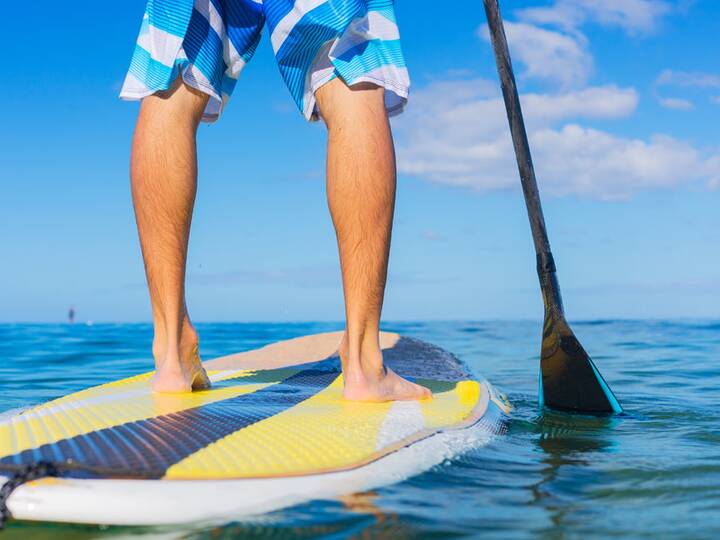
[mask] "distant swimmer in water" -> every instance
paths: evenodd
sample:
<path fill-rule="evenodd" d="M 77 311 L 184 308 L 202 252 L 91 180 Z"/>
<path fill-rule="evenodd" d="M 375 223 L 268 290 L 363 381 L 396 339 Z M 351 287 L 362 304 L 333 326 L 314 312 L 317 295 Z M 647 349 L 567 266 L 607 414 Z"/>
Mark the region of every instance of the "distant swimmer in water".
<path fill-rule="evenodd" d="M 328 129 L 327 198 L 337 237 L 345 300 L 346 328 L 339 350 L 344 378 L 344 398 L 355 401 L 415 400 L 430 397 L 430 391 L 385 368 L 379 338 L 379 325 L 385 289 L 396 191 L 396 164 L 388 116 L 403 110 L 410 81 L 401 53 L 392 2 L 361 0 L 322 0 L 314 3 L 295 0 L 230 0 L 222 2 L 183 0 L 152 0 L 147 3 L 147 11 L 121 98 L 142 100 L 132 147 L 131 170 L 132 194 L 149 289 L 154 323 L 153 352 L 156 368 L 151 387 L 158 392 L 185 392 L 211 385 L 198 354 L 198 335 L 189 318 L 185 294 L 185 272 L 189 233 L 197 183 L 196 132 L 200 121 L 216 121 L 228 101 L 240 71 L 255 51 L 264 24 L 268 24 L 281 73 L 305 119 L 323 120 Z M 273 160 L 286 160 L 294 153 L 270 144 Z M 269 206 L 274 196 L 272 187 L 266 187 Z M 239 163 L 233 154 L 228 163 Z"/>
<path fill-rule="evenodd" d="M 68 311 L 68 320 L 69 324 L 74 324 L 76 311 L 75 313 L 75 311 L 74 306 L 70 306 L 69 310 Z"/>

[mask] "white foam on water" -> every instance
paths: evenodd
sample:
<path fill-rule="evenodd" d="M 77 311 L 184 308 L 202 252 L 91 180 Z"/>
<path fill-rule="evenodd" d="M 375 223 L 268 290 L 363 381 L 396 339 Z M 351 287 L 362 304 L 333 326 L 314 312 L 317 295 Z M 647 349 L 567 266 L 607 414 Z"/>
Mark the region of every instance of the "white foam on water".
<path fill-rule="evenodd" d="M 378 463 L 382 470 L 381 479 L 375 487 L 379 487 L 396 483 L 431 469 L 436 466 L 453 459 L 471 450 L 483 447 L 489 443 L 497 435 L 484 426 L 479 424 L 465 429 L 445 431 L 406 447 L 401 450 L 382 459 Z M 402 461 L 402 466 L 392 466 L 389 462 Z"/>

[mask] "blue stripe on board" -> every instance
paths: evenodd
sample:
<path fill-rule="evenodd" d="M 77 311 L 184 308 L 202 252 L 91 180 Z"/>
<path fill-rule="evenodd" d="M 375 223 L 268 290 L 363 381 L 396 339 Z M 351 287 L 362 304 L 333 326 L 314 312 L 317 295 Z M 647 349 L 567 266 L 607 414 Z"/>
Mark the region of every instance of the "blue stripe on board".
<path fill-rule="evenodd" d="M 162 477 L 170 465 L 221 438 L 286 410 L 318 393 L 331 384 L 340 373 L 340 362 L 336 355 L 323 360 L 303 366 L 302 370 L 285 379 L 285 370 L 263 370 L 241 378 L 218 382 L 215 386 L 229 386 L 235 384 L 276 383 L 251 394 L 247 394 L 183 411 L 111 427 L 65 439 L 49 445 L 3 457 L 0 461 L 0 470 L 15 470 L 38 459 L 59 461 L 65 463 L 73 462 L 88 469 L 84 472 L 76 471 L 73 476 L 115 477 L 121 475 L 137 478 Z M 392 348 L 382 350 L 386 366 L 405 378 L 455 382 L 473 379 L 469 369 L 450 353 L 433 345 L 415 339 L 402 337 Z"/>
<path fill-rule="evenodd" d="M 340 374 L 337 359 L 316 362 L 309 368 L 261 390 L 186 410 L 157 417 L 127 423 L 91 432 L 1 458 L 0 465 L 22 465 L 47 460 L 57 463 L 71 463 L 88 470 L 69 473 L 65 476 L 78 477 L 120 475 L 139 478 L 161 478 L 169 467 L 218 440 L 246 427 L 276 415 L 310 398 L 333 382 Z M 259 372 L 260 377 L 267 377 L 271 371 Z M 240 383 L 248 384 L 245 377 Z"/>

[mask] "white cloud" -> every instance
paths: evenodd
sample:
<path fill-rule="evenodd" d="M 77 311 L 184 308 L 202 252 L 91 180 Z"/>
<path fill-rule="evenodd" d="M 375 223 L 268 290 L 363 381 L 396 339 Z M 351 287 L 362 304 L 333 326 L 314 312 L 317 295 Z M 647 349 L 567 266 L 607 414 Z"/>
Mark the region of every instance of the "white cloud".
<path fill-rule="evenodd" d="M 572 194 L 599 199 L 622 199 L 644 190 L 669 187 L 696 181 L 706 182 L 710 186 L 720 184 L 720 156 L 706 156 L 686 142 L 668 136 L 656 135 L 647 140 L 620 137 L 603 131 L 578 125 L 576 120 L 584 118 L 616 118 L 630 115 L 637 106 L 637 95 L 634 90 L 610 86 L 589 88 L 557 95 L 528 94 L 522 99 L 538 180 L 544 193 L 556 195 Z M 413 106 L 394 123 L 398 144 L 398 164 L 400 172 L 440 183 L 463 186 L 482 191 L 516 188 L 519 182 L 512 145 L 501 97 L 488 94 L 486 81 L 450 81 L 415 92 Z"/>
<path fill-rule="evenodd" d="M 420 233 L 420 239 L 428 241 L 441 241 L 445 240 L 445 237 L 435 231 L 427 230 Z"/>
<path fill-rule="evenodd" d="M 593 70 L 593 58 L 585 49 L 585 40 L 580 36 L 572 36 L 555 31 L 540 28 L 531 24 L 509 22 L 505 21 L 504 25 L 512 57 L 516 61 L 524 64 L 525 70 L 522 75 L 528 77 L 557 83 L 566 88 L 583 85 L 587 81 Z M 480 36 L 487 41 L 490 40 L 487 25 L 482 25 L 479 30 Z"/>
<path fill-rule="evenodd" d="M 676 71 L 667 69 L 662 71 L 656 80 L 656 85 L 661 86 L 699 87 L 703 88 L 720 88 L 720 74 L 701 72 L 692 72 Z"/>
<path fill-rule="evenodd" d="M 639 192 L 693 183 L 720 189 L 720 154 L 698 149 L 688 142 L 666 135 L 658 134 L 645 138 L 625 137 L 583 125 L 582 120 L 623 118 L 631 115 L 638 106 L 638 94 L 633 88 L 623 88 L 613 85 L 585 87 L 594 67 L 581 26 L 590 22 L 619 27 L 632 34 L 650 32 L 671 9 L 670 3 L 662 0 L 555 0 L 551 7 L 523 9 L 516 12 L 520 22 L 505 22 L 512 57 L 521 67 L 521 76 L 552 82 L 562 91 L 554 94 L 526 94 L 521 97 L 525 119 L 541 190 L 552 195 L 575 195 L 599 199 L 626 199 Z M 476 79 L 439 82 L 414 93 L 412 107 L 394 123 L 398 146 L 398 167 L 400 172 L 435 182 L 485 191 L 519 187 L 517 168 L 503 103 L 493 82 Z M 657 79 L 656 85 L 709 86 L 720 85 L 720 79 L 711 74 L 665 70 Z M 657 97 L 664 107 L 685 110 L 693 108 L 693 102 L 683 97 Z M 487 26 L 479 28 L 479 35 L 489 42 Z M 550 24 L 555 30 L 537 27 Z"/>
<path fill-rule="evenodd" d="M 705 174 L 709 179 L 707 183 L 707 187 L 712 190 L 720 189 L 720 154 L 716 154 L 708 159 L 705 164 Z"/>
<path fill-rule="evenodd" d="M 720 74 L 694 71 L 695 72 L 679 71 L 664 69 L 658 76 L 655 81 L 655 87 L 662 87 L 689 88 L 704 89 L 699 92 L 720 88 Z M 682 110 L 689 110 L 694 108 L 694 104 L 690 100 L 683 98 L 670 97 L 664 98 L 658 98 L 661 105 L 667 108 Z M 716 97 L 710 96 L 710 101 L 720 104 L 720 96 Z"/>
<path fill-rule="evenodd" d="M 574 32 L 586 22 L 595 22 L 607 26 L 617 26 L 631 34 L 646 33 L 650 32 L 656 28 L 661 18 L 672 10 L 670 3 L 663 0 L 556 0 L 550 7 L 543 7 L 522 9 L 515 12 L 521 20 L 537 24 L 545 24 L 554 25 L 563 29 L 568 32 Z"/>
<path fill-rule="evenodd" d="M 554 95 L 544 94 L 527 94 L 522 97 L 522 104 L 526 112 L 525 117 L 530 125 L 534 121 L 554 121 L 573 118 L 615 118 L 626 117 L 635 111 L 638 103 L 638 94 L 633 88 L 620 88 L 614 85 L 600 87 L 591 87 L 576 91 Z"/>
<path fill-rule="evenodd" d="M 570 124 L 558 130 L 548 128 L 534 133 L 531 140 L 537 147 L 538 167 L 548 191 L 557 194 L 576 194 L 602 199 L 623 199 L 643 190 L 671 187 L 698 179 L 705 179 L 705 163 L 697 150 L 687 143 L 668 136 L 656 135 L 648 141 L 618 137 L 601 131 Z"/>
<path fill-rule="evenodd" d="M 659 102 L 663 107 L 671 109 L 680 110 L 690 110 L 694 107 L 693 103 L 689 100 L 680 98 L 659 98 Z"/>

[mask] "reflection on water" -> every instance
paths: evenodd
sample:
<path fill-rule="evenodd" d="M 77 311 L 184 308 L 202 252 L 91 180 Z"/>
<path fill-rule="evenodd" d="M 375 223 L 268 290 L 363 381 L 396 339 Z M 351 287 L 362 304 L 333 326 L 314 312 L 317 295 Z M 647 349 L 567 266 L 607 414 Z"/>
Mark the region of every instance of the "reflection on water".
<path fill-rule="evenodd" d="M 628 412 L 619 418 L 578 417 L 536 410 L 540 323 L 481 323 L 467 322 L 387 324 L 388 329 L 431 341 L 453 352 L 506 393 L 515 407 L 508 433 L 482 448 L 478 448 L 395 486 L 334 501 L 315 501 L 246 522 L 178 528 L 102 528 L 94 526 L 12 523 L 3 536 L 8 539 L 44 538 L 111 539 L 136 538 L 241 538 L 262 539 L 329 538 L 386 539 L 464 537 L 554 539 L 625 537 L 668 538 L 720 538 L 720 415 L 718 411 L 720 380 L 720 323 L 713 321 L 594 321 L 572 325 Z M 0 325 L 0 412 L 35 404 L 81 388 L 149 370 L 150 327 L 146 325 L 47 326 L 37 325 Z M 281 339 L 340 328 L 333 324 L 238 324 L 200 325 L 202 354 L 207 358 L 253 348 Z"/>
<path fill-rule="evenodd" d="M 532 488 L 533 504 L 545 509 L 553 527 L 547 536 L 553 539 L 555 531 L 562 531 L 568 528 L 567 518 L 573 519 L 574 500 L 566 495 L 581 494 L 588 486 L 598 482 L 597 473 L 587 473 L 593 462 L 594 453 L 609 451 L 612 441 L 610 428 L 620 420 L 603 417 L 570 416 L 562 413 L 544 412 L 538 418 L 535 425 L 538 436 L 535 443 L 542 452 L 539 460 L 541 467 L 538 481 Z M 566 478 L 571 478 L 573 486 L 562 489 L 566 496 L 560 499 L 555 495 L 561 487 Z"/>

